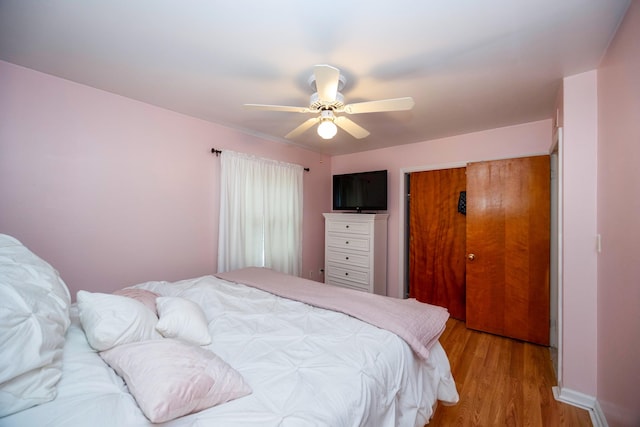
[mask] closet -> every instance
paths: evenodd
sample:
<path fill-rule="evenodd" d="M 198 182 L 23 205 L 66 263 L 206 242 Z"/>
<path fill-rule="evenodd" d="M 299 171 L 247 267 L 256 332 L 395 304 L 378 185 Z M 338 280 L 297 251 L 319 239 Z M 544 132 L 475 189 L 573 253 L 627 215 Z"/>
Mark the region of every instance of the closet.
<path fill-rule="evenodd" d="M 543 345 L 549 345 L 550 172 L 548 156 L 531 157 L 472 163 L 460 170 L 413 172 L 410 177 L 409 242 L 409 295 L 426 302 L 446 306 L 454 318 L 465 320 L 467 327 Z M 463 171 L 466 176 L 464 182 L 457 176 Z M 462 301 L 464 311 L 458 307 Z"/>

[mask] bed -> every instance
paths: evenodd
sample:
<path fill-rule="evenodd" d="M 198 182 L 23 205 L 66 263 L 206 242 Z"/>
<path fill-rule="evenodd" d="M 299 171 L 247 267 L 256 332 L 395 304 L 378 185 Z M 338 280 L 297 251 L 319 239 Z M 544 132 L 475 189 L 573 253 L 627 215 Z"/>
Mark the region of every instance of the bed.
<path fill-rule="evenodd" d="M 156 424 L 170 426 L 422 426 L 428 423 L 438 403 L 456 404 L 458 396 L 446 354 L 437 339 L 447 319 L 441 308 L 333 287 L 263 269 L 249 269 L 169 283 L 160 281 L 146 282 L 109 294 L 80 291 L 74 304 L 58 272 L 12 237 L 0 234 L 0 426 L 144 426 Z M 420 311 L 425 316 L 415 330 L 405 333 L 405 319 L 391 307 L 403 301 L 410 305 L 398 306 L 407 313 Z M 419 325 L 432 322 L 430 329 Z"/>

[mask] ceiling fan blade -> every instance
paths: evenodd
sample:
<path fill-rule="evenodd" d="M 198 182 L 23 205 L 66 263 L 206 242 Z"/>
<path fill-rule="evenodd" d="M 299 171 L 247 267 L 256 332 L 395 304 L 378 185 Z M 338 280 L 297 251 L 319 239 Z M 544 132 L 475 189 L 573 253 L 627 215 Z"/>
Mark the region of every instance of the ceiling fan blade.
<path fill-rule="evenodd" d="M 243 104 L 243 108 L 251 110 L 261 110 L 272 111 L 287 112 L 308 113 L 313 111 L 307 107 L 284 106 L 278 105 L 251 104 Z"/>
<path fill-rule="evenodd" d="M 348 118 L 343 116 L 335 117 L 334 123 L 338 126 L 357 139 L 361 139 L 367 137 L 370 133 L 365 129 L 354 122 Z"/>
<path fill-rule="evenodd" d="M 315 82 L 319 100 L 323 102 L 331 103 L 335 101 L 337 95 L 339 83 L 339 78 L 340 74 L 338 69 L 327 65 L 316 65 L 314 68 Z"/>
<path fill-rule="evenodd" d="M 320 117 L 316 117 L 307 120 L 287 134 L 284 138 L 291 139 L 303 133 L 320 121 Z"/>
<path fill-rule="evenodd" d="M 349 114 L 354 114 L 378 112 L 410 110 L 415 104 L 413 98 L 409 97 L 405 97 L 403 98 L 398 98 L 382 100 L 363 102 L 345 105 L 341 110 Z"/>

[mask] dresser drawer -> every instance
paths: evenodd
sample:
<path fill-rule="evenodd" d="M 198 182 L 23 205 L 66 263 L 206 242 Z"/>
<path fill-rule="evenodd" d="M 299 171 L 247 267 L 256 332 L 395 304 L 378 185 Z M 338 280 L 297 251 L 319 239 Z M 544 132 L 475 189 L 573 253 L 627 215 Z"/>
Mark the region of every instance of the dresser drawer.
<path fill-rule="evenodd" d="M 360 251 L 364 251 L 368 252 L 370 249 L 370 240 L 367 238 L 355 237 L 335 234 L 331 233 L 332 234 L 328 234 L 326 244 L 330 247 L 343 249 L 347 249 Z"/>
<path fill-rule="evenodd" d="M 362 223 L 343 221 L 333 221 L 326 224 L 327 232 L 351 233 L 355 234 L 359 234 L 370 235 L 370 225 L 366 223 Z"/>
<path fill-rule="evenodd" d="M 330 277 L 331 278 L 327 278 L 326 283 L 330 285 L 338 286 L 342 287 L 366 292 L 370 292 L 369 286 L 361 283 L 353 282 L 348 281 Z"/>
<path fill-rule="evenodd" d="M 326 261 L 329 263 L 340 263 L 363 267 L 368 269 L 369 263 L 370 254 L 365 254 L 354 252 L 355 251 L 344 252 L 336 250 L 331 250 L 327 252 L 326 258 L 327 257 Z"/>
<path fill-rule="evenodd" d="M 369 271 L 362 271 L 339 265 L 338 264 L 328 263 L 327 271 L 327 275 L 332 279 L 336 279 L 342 281 L 346 280 L 346 281 L 358 283 L 367 287 L 369 283 Z"/>

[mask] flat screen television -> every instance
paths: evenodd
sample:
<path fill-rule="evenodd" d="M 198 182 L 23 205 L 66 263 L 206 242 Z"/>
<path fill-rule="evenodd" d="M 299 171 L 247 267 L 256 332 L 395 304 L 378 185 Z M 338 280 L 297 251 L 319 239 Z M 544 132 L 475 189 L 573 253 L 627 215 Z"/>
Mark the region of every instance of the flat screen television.
<path fill-rule="evenodd" d="M 367 211 L 387 210 L 387 170 L 374 171 L 354 173 L 337 175 L 333 175 L 333 210 L 343 210 L 360 212 Z"/>

